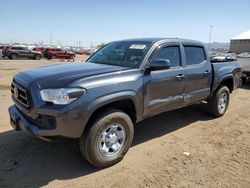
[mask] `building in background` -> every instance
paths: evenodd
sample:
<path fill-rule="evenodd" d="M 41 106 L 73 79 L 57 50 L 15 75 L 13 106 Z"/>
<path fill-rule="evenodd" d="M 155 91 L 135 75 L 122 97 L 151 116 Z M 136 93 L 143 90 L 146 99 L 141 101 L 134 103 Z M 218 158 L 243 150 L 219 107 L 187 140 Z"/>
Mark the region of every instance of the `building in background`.
<path fill-rule="evenodd" d="M 250 30 L 247 31 L 231 39 L 230 44 L 230 51 L 234 53 L 250 52 Z"/>

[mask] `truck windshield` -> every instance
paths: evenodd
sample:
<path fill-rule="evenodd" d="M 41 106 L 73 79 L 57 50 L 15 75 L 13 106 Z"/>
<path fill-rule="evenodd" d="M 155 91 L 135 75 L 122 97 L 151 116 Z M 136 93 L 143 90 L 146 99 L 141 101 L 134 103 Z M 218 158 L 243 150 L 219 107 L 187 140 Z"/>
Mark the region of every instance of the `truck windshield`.
<path fill-rule="evenodd" d="M 105 64 L 119 66 L 135 68 L 139 66 L 141 63 L 145 55 L 149 49 L 151 45 L 151 43 L 142 41 L 137 42 L 133 41 L 122 41 L 120 42 L 113 42 L 108 44 L 101 49 L 88 59 L 87 61 L 93 63 Z"/>

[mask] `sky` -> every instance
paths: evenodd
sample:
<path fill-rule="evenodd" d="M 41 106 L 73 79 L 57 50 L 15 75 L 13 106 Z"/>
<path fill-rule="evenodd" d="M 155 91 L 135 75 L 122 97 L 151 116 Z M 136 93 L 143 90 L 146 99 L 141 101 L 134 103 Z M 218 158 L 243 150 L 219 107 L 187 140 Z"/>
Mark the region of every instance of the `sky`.
<path fill-rule="evenodd" d="M 104 43 L 116 40 L 131 38 L 146 37 L 178 37 L 199 40 L 203 42 L 209 42 L 210 25 L 212 29 L 211 42 L 229 42 L 231 38 L 250 29 L 250 0 L 209 0 L 205 1 L 197 0 L 125 0 L 121 1 L 115 0 L 53 0 L 44 0 L 40 1 L 28 0 L 16 0 L 6 1 L 0 2 L 0 42 L 6 42 L 33 43 L 42 41 L 46 44 L 50 44 L 50 36 L 52 36 L 52 44 L 77 45 L 77 41 L 81 41 L 81 46 L 86 46 L 92 44 Z"/>

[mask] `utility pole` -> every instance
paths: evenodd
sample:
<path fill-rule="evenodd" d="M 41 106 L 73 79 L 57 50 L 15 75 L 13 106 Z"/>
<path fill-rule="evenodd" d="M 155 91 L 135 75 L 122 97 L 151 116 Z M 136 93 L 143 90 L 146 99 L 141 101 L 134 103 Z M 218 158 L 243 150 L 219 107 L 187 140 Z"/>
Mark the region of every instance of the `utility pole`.
<path fill-rule="evenodd" d="M 210 25 L 210 29 L 209 38 L 208 51 L 210 49 L 211 39 L 212 32 L 213 26 L 214 25 Z"/>
<path fill-rule="evenodd" d="M 52 47 L 52 34 L 50 32 L 50 44 Z"/>

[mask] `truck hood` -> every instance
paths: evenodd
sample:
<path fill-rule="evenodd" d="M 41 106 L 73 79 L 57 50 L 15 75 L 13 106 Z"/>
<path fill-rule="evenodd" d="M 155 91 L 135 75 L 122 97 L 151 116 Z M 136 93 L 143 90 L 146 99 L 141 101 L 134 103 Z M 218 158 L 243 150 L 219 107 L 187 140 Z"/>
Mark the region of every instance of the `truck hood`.
<path fill-rule="evenodd" d="M 78 79 L 97 75 L 119 71 L 129 69 L 126 67 L 124 67 L 108 65 L 92 63 L 82 62 L 84 63 L 66 63 L 41 67 L 30 69 L 20 73 L 30 78 L 30 82 L 36 81 L 39 84 L 40 88 L 58 88 L 62 87 L 71 82 Z"/>

